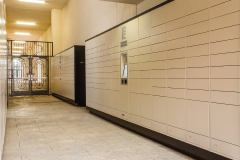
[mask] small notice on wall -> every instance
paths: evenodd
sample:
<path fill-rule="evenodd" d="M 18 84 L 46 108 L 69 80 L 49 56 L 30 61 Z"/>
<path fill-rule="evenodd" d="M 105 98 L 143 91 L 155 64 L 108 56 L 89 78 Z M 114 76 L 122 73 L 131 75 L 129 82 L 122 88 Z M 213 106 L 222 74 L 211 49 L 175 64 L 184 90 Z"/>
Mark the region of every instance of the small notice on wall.
<path fill-rule="evenodd" d="M 127 45 L 127 41 L 122 41 L 121 44 L 121 48 L 124 47 L 128 46 Z"/>

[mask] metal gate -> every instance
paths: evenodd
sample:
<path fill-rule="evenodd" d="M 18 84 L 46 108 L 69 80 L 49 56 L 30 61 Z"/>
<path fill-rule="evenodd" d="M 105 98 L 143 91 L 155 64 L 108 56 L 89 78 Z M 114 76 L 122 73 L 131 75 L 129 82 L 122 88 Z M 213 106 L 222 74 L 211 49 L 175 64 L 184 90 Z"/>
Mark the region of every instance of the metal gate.
<path fill-rule="evenodd" d="M 11 80 L 11 96 L 36 95 L 49 95 L 49 57 L 52 56 L 52 43 L 48 42 L 40 42 L 12 41 L 8 41 L 8 50 L 9 56 L 11 60 L 8 66 L 9 69 L 8 76 Z"/>

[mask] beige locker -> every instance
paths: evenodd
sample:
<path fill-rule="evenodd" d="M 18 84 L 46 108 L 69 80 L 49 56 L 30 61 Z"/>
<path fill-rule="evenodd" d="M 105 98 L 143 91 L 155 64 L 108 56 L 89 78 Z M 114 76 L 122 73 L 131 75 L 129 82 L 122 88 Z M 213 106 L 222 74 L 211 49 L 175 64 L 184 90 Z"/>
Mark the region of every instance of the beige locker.
<path fill-rule="evenodd" d="M 111 91 L 112 95 L 112 107 L 115 109 L 119 109 L 119 103 L 120 95 L 119 91 Z"/>
<path fill-rule="evenodd" d="M 185 46 L 185 38 L 180 38 L 180 39 L 168 41 L 167 44 L 167 50 L 178 49 L 186 47 Z"/>
<path fill-rule="evenodd" d="M 209 103 L 207 102 L 202 102 L 196 101 L 186 100 L 186 104 L 187 128 L 188 131 L 208 137 L 209 137 Z"/>
<path fill-rule="evenodd" d="M 129 92 L 139 93 L 139 79 L 129 79 Z"/>
<path fill-rule="evenodd" d="M 154 70 L 159 69 L 166 69 L 167 68 L 166 61 L 153 61 L 155 62 L 150 62 L 151 66 L 150 64 L 151 68 L 152 69 Z"/>
<path fill-rule="evenodd" d="M 240 115 L 240 107 L 238 106 L 227 105 L 221 104 L 216 104 L 212 103 L 210 108 L 210 112 L 211 116 L 210 117 L 211 133 L 211 137 L 215 139 L 229 143 L 240 146 L 240 123 L 239 119 Z"/>
<path fill-rule="evenodd" d="M 155 35 L 151 37 L 151 44 L 154 44 L 167 41 L 167 33 L 163 33 L 161 34 Z"/>
<path fill-rule="evenodd" d="M 151 46 L 149 45 L 150 46 L 139 47 L 138 50 L 139 55 L 142 55 L 151 53 Z"/>
<path fill-rule="evenodd" d="M 128 86 L 126 85 L 120 85 L 120 106 L 119 110 L 120 110 L 124 112 L 128 112 L 129 108 L 128 110 L 129 98 L 128 91 L 129 93 L 128 89 Z"/>
<path fill-rule="evenodd" d="M 205 44 L 209 43 L 209 33 L 201 33 L 203 34 L 193 35 L 195 36 L 190 36 L 186 38 L 186 46 L 193 46 L 198 45 Z"/>
<path fill-rule="evenodd" d="M 151 79 L 152 83 L 151 81 L 153 87 L 167 87 L 167 80 L 165 79 Z"/>
<path fill-rule="evenodd" d="M 218 5 L 210 8 L 210 18 L 218 17 L 224 15 L 234 12 L 239 11 L 240 9 L 240 1 L 238 0 L 230 0 L 232 1 L 228 1 L 224 3 Z"/>
<path fill-rule="evenodd" d="M 167 30 L 166 26 L 167 28 L 167 24 L 161 24 L 161 25 L 154 27 L 151 29 L 151 34 L 152 36 L 165 33 Z"/>
<path fill-rule="evenodd" d="M 151 120 L 144 118 L 140 117 L 139 120 L 139 124 L 144 127 L 151 129 L 152 124 L 151 126 Z"/>
<path fill-rule="evenodd" d="M 211 67 L 211 78 L 239 78 L 239 66 L 223 66 L 221 67 Z"/>
<path fill-rule="evenodd" d="M 203 44 L 205 45 L 201 45 L 189 47 L 186 48 L 186 57 L 191 57 L 198 56 L 209 55 L 209 44 Z"/>
<path fill-rule="evenodd" d="M 171 59 L 184 58 L 185 56 L 185 48 L 180 48 L 182 49 L 168 50 L 167 53 L 167 59 Z"/>
<path fill-rule="evenodd" d="M 134 49 L 132 49 L 128 51 L 128 56 L 130 57 L 134 56 L 138 56 L 138 48 Z"/>
<path fill-rule="evenodd" d="M 165 124 L 160 123 L 153 121 L 152 122 L 152 127 L 151 128 L 156 131 L 163 134 L 167 134 L 168 130 L 168 126 Z"/>
<path fill-rule="evenodd" d="M 186 98 L 190 100 L 195 100 L 202 101 L 206 102 L 210 100 L 209 97 L 210 94 L 209 91 L 201 90 L 186 90 Z"/>
<path fill-rule="evenodd" d="M 186 36 L 186 28 L 184 27 L 171 31 L 167 32 L 167 40 L 171 40 L 179 38 L 182 38 Z"/>
<path fill-rule="evenodd" d="M 168 78 L 179 78 L 177 79 L 185 78 L 185 69 L 169 69 L 168 71 L 167 69 L 167 74 Z"/>
<path fill-rule="evenodd" d="M 144 70 L 151 70 L 151 63 L 153 62 L 145 62 L 143 63 L 138 63 L 139 67 L 139 70 L 143 71 Z"/>
<path fill-rule="evenodd" d="M 240 84 L 240 80 L 238 79 L 211 79 L 211 90 L 220 91 L 238 92 L 239 92 L 240 87 L 239 84 Z"/>
<path fill-rule="evenodd" d="M 166 47 L 166 42 L 162 42 L 162 43 L 153 44 L 151 47 L 152 54 L 153 53 L 155 53 L 161 51 L 165 51 L 167 46 Z"/>
<path fill-rule="evenodd" d="M 210 42 L 213 42 L 226 40 L 231 39 L 235 39 L 240 37 L 240 30 L 238 24 L 237 26 L 233 26 L 217 30 L 213 31 L 210 32 Z"/>
<path fill-rule="evenodd" d="M 152 60 L 153 61 L 159 61 L 166 60 L 166 51 L 162 51 L 162 52 L 153 53 L 151 54 Z"/>
<path fill-rule="evenodd" d="M 240 24 L 240 16 L 239 12 L 240 11 L 229 14 L 219 17 L 215 18 L 210 20 L 210 30 L 213 30 L 226 27 L 231 26 L 238 24 Z M 223 22 L 225 23 L 222 23 Z"/>
<path fill-rule="evenodd" d="M 106 90 L 106 96 L 105 97 L 106 101 L 105 99 L 106 105 L 106 106 L 112 108 L 113 107 L 112 104 L 112 91 L 110 90 Z"/>
<path fill-rule="evenodd" d="M 167 70 L 151 70 L 150 72 L 151 74 L 149 78 L 153 77 L 151 78 L 155 79 L 166 79 L 167 77 Z"/>
<path fill-rule="evenodd" d="M 211 150 L 219 154 L 223 154 L 222 155 L 230 157 L 231 159 L 235 159 L 239 160 L 240 158 L 240 147 L 238 146 L 227 143 L 213 139 L 211 139 Z"/>
<path fill-rule="evenodd" d="M 167 89 L 166 88 L 152 87 L 151 91 L 152 95 L 158 96 L 162 96 L 166 97 L 167 95 Z"/>
<path fill-rule="evenodd" d="M 197 89 L 195 90 L 199 89 L 204 90 L 209 90 L 209 79 L 187 79 L 186 82 L 186 88 L 189 89 Z"/>
<path fill-rule="evenodd" d="M 185 79 L 167 79 L 167 87 L 172 88 L 186 89 L 185 88 Z"/>
<path fill-rule="evenodd" d="M 139 39 L 144 39 L 142 38 L 150 37 L 151 35 L 151 13 L 146 13 L 148 14 L 145 14 L 141 16 L 138 18 L 139 22 Z"/>
<path fill-rule="evenodd" d="M 164 6 L 161 7 L 156 9 L 151 12 L 151 27 L 154 27 L 159 25 L 162 24 L 166 23 L 166 7 Z"/>
<path fill-rule="evenodd" d="M 185 16 L 185 9 L 182 8 L 185 8 L 185 0 L 176 0 L 178 1 L 174 1 L 166 5 L 167 17 L 167 21 L 169 21 Z"/>
<path fill-rule="evenodd" d="M 138 44 L 139 48 L 144 46 L 148 46 L 151 45 L 151 37 L 147 37 L 149 38 L 145 38 L 138 41 Z"/>
<path fill-rule="evenodd" d="M 138 28 L 139 22 L 138 24 L 138 19 L 133 19 L 135 20 L 130 21 L 127 26 L 129 28 L 127 29 L 128 31 L 127 35 L 128 33 L 128 42 L 132 42 L 138 40 L 138 32 L 139 32 Z"/>
<path fill-rule="evenodd" d="M 239 42 L 240 44 L 240 39 L 236 39 L 232 40 L 229 40 L 215 43 L 211 43 L 210 50 L 212 55 L 213 54 L 225 53 L 232 52 L 238 52 L 240 49 Z"/>
<path fill-rule="evenodd" d="M 188 36 L 201 33 L 208 32 L 209 32 L 209 21 L 206 21 L 202 22 L 188 26 L 186 28 L 186 36 Z"/>
<path fill-rule="evenodd" d="M 168 126 L 168 134 L 173 137 L 180 140 L 185 141 L 186 141 L 186 131 L 181 129 L 170 126 Z"/>
<path fill-rule="evenodd" d="M 115 78 L 120 78 L 120 72 L 112 72 L 112 78 L 117 79 Z M 102 78 L 106 77 L 104 76 L 100 77 Z"/>
<path fill-rule="evenodd" d="M 167 99 L 166 97 L 152 96 L 152 120 L 166 124 L 167 124 Z"/>
<path fill-rule="evenodd" d="M 130 50 L 134 49 L 137 49 L 138 51 L 138 40 L 131 42 L 128 43 L 128 46 L 129 50 L 128 53 Z"/>
<path fill-rule="evenodd" d="M 236 105 L 240 105 L 239 100 L 239 98 L 240 94 L 235 92 L 227 92 L 215 91 L 211 91 L 211 101 L 213 102 L 227 104 Z"/>
<path fill-rule="evenodd" d="M 152 102 L 151 95 L 147 95 L 139 94 L 139 114 L 140 116 L 148 119 L 152 119 Z"/>
<path fill-rule="evenodd" d="M 188 142 L 201 148 L 203 148 L 209 150 L 210 148 L 210 138 L 208 137 L 197 134 L 191 132 L 187 132 L 187 142 Z"/>
<path fill-rule="evenodd" d="M 239 58 L 239 52 L 237 52 L 235 53 L 219 54 L 215 55 L 211 55 L 211 66 L 221 66 L 234 65 L 238 65 L 240 64 L 239 60 L 240 56 Z"/>
<path fill-rule="evenodd" d="M 199 12 L 195 12 L 197 13 L 191 14 L 186 16 L 186 24 L 187 26 L 201 22 L 209 20 L 209 10 L 207 9 Z"/>
<path fill-rule="evenodd" d="M 185 97 L 185 89 L 178 89 L 168 88 L 167 91 L 167 96 L 173 98 L 177 98 L 184 99 Z"/>
<path fill-rule="evenodd" d="M 129 71 L 128 75 L 129 73 L 128 77 L 129 75 L 130 80 L 132 78 L 139 78 L 139 72 L 141 71 Z"/>
<path fill-rule="evenodd" d="M 186 122 L 185 105 L 185 100 L 182 99 L 168 98 L 167 104 L 168 110 L 168 124 L 175 127 L 183 129 L 186 129 Z"/>
<path fill-rule="evenodd" d="M 139 124 L 139 117 L 135 115 L 129 114 L 129 121 L 136 124 Z"/>
<path fill-rule="evenodd" d="M 181 68 L 185 68 L 185 58 L 181 59 L 179 59 L 167 60 L 167 69 L 174 69 Z"/>
<path fill-rule="evenodd" d="M 129 66 L 128 69 L 130 71 L 138 71 L 139 69 L 139 64 L 137 63 L 131 63 L 127 65 Z M 119 68 L 120 68 L 120 67 L 119 66 Z"/>
<path fill-rule="evenodd" d="M 196 57 L 186 58 L 186 65 L 187 69 L 189 67 L 208 67 L 209 65 L 209 56 L 199 56 L 201 57 Z"/>
<path fill-rule="evenodd" d="M 133 93 L 129 93 L 129 113 L 135 115 L 139 115 L 139 94 Z"/>
<path fill-rule="evenodd" d="M 220 4 L 227 1 L 228 0 L 210 0 L 210 7 Z"/>
<path fill-rule="evenodd" d="M 198 1 L 193 0 L 195 1 L 191 0 L 186 0 L 185 5 L 186 15 L 191 14 L 198 11 L 205 9 L 208 9 L 209 5 L 209 0 L 202 0 L 200 1 L 196 0 Z"/>
<path fill-rule="evenodd" d="M 132 56 L 134 57 L 130 56 L 132 57 L 128 57 L 128 63 L 138 63 L 139 59 L 138 61 L 139 57 L 140 56 Z M 119 62 L 120 64 L 120 59 Z"/>
<path fill-rule="evenodd" d="M 139 93 L 146 94 L 151 94 L 151 87 L 152 87 L 151 83 L 151 79 L 139 79 Z"/>
<path fill-rule="evenodd" d="M 194 78 L 196 79 L 201 78 L 201 79 L 205 78 L 205 79 L 209 78 L 209 67 L 205 67 L 203 68 L 187 68 L 186 70 L 186 74 L 187 78 Z"/>
<path fill-rule="evenodd" d="M 111 90 L 118 91 L 119 91 L 120 81 L 120 79 L 112 79 L 112 86 Z"/>

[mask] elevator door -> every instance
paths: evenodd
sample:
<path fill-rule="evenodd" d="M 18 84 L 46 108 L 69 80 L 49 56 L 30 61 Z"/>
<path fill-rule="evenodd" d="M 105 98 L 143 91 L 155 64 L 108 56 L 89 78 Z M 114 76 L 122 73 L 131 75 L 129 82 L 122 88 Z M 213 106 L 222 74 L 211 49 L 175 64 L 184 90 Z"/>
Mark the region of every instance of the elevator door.
<path fill-rule="evenodd" d="M 12 59 L 12 96 L 34 95 L 45 95 L 49 94 L 49 75 L 48 70 L 49 72 L 48 65 L 48 57 L 44 57 L 26 56 L 18 56 L 20 57 L 13 56 Z"/>

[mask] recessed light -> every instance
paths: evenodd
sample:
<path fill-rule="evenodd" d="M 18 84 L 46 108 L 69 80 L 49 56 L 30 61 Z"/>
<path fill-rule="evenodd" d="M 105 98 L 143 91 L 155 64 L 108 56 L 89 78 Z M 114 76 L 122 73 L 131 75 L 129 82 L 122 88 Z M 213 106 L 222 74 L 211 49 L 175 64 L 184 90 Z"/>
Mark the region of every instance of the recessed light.
<path fill-rule="evenodd" d="M 27 43 L 24 41 L 13 41 L 16 43 Z"/>
<path fill-rule="evenodd" d="M 44 1 L 32 0 L 20 0 L 18 1 L 27 2 L 38 3 L 42 3 L 42 4 L 46 2 Z"/>
<path fill-rule="evenodd" d="M 14 47 L 12 48 L 19 49 L 24 49 L 24 47 Z"/>
<path fill-rule="evenodd" d="M 17 24 L 28 25 L 35 25 L 35 23 L 25 22 L 17 22 Z"/>
<path fill-rule="evenodd" d="M 11 51 L 14 53 L 22 53 L 22 51 Z"/>
<path fill-rule="evenodd" d="M 30 33 L 25 33 L 19 32 L 15 32 L 15 34 L 22 35 L 30 35 Z"/>
<path fill-rule="evenodd" d="M 14 56 L 20 56 L 22 54 L 11 54 Z"/>

